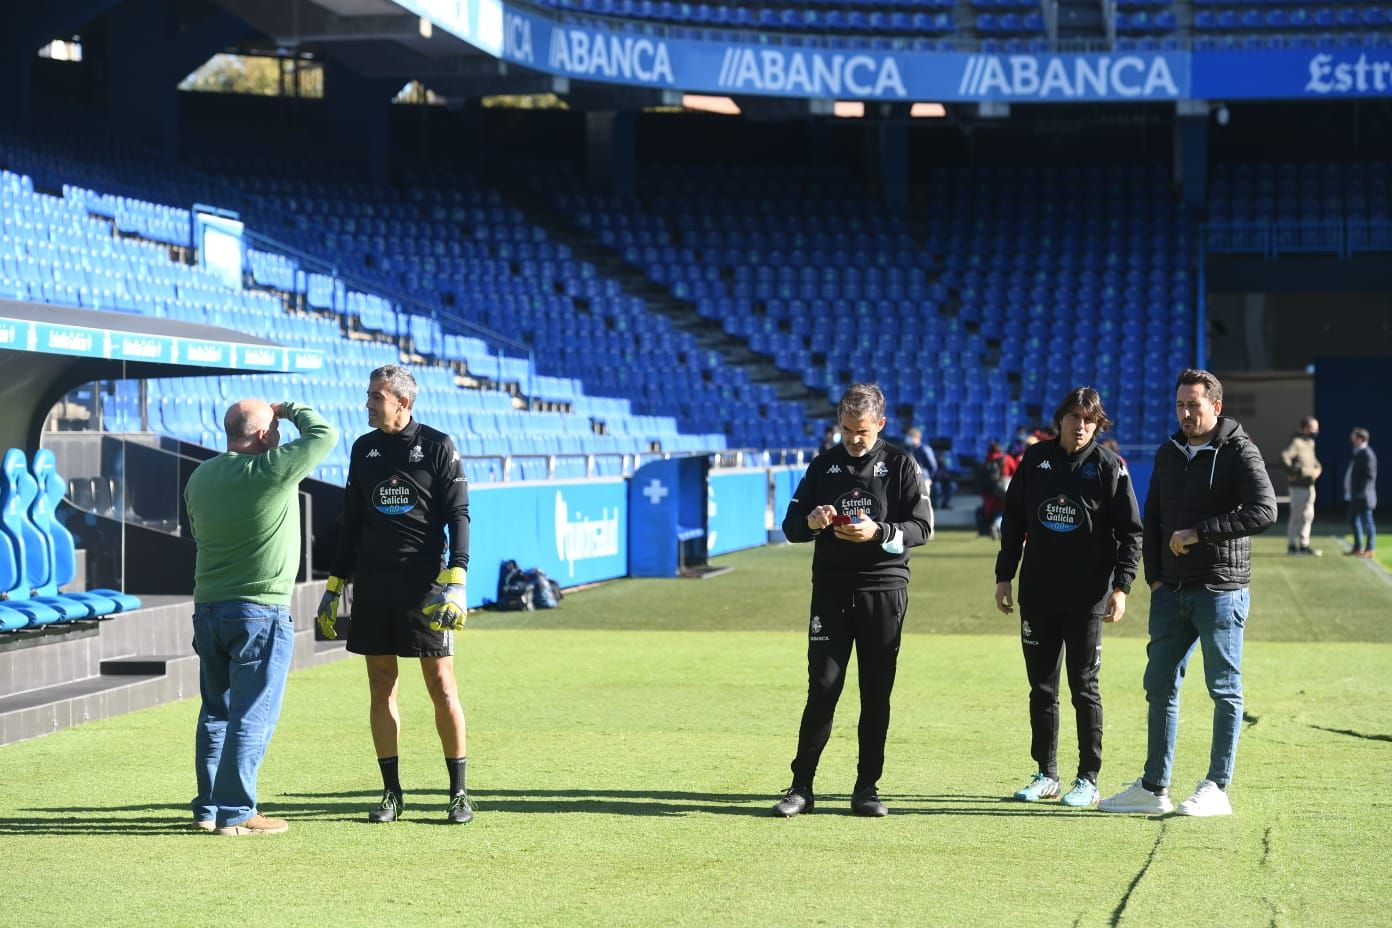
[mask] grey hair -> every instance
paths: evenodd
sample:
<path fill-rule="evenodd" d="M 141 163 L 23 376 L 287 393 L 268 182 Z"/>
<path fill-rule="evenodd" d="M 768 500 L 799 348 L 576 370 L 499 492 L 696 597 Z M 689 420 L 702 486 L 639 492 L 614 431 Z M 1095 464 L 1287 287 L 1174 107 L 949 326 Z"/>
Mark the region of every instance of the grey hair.
<path fill-rule="evenodd" d="M 838 419 L 847 415 L 859 419 L 869 416 L 877 420 L 885 417 L 885 398 L 878 385 L 871 383 L 859 383 L 849 386 L 838 403 L 837 410 Z"/>
<path fill-rule="evenodd" d="M 417 383 L 409 369 L 398 365 L 386 365 L 371 371 L 370 382 L 381 382 L 390 393 L 399 398 L 407 400 L 407 406 L 414 407 L 417 390 Z"/>

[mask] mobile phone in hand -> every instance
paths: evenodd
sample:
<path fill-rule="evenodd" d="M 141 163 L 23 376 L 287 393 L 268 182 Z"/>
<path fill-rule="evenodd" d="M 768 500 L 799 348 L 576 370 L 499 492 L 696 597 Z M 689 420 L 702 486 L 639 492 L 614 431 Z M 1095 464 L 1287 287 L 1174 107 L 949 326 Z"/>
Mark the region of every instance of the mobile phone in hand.
<path fill-rule="evenodd" d="M 859 517 L 850 515 L 836 514 L 831 517 L 830 524 L 834 526 L 839 525 L 848 525 L 857 522 Z"/>

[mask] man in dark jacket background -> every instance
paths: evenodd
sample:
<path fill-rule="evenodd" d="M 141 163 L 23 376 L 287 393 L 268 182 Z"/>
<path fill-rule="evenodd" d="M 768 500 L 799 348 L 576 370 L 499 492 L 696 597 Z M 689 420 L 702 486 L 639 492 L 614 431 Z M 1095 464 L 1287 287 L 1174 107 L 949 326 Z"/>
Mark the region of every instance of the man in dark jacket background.
<path fill-rule="evenodd" d="M 1276 520 L 1275 496 L 1260 452 L 1236 421 L 1222 415 L 1222 385 L 1211 372 L 1189 369 L 1179 375 L 1175 406 L 1181 429 L 1158 449 L 1144 513 L 1143 556 L 1145 579 L 1151 588 L 1150 637 L 1144 683 L 1148 704 L 1148 746 L 1143 776 L 1127 789 L 1099 803 L 1102 811 L 1162 814 L 1174 810 L 1168 794 L 1178 726 L 1180 685 L 1196 642 L 1202 647 L 1206 685 L 1215 705 L 1209 770 L 1191 797 L 1179 805 L 1179 814 L 1208 816 L 1232 813 L 1226 790 L 1231 781 L 1242 714 L 1241 660 L 1244 628 L 1250 605 L 1251 536 L 1269 528 Z"/>
<path fill-rule="evenodd" d="M 1353 531 L 1353 543 L 1349 555 L 1370 558 L 1374 556 L 1376 535 L 1373 513 L 1377 505 L 1376 487 L 1377 465 L 1376 456 L 1369 444 L 1370 432 L 1363 428 L 1354 428 L 1350 436 L 1353 453 L 1345 475 L 1345 494 L 1348 501 L 1349 516 Z"/>

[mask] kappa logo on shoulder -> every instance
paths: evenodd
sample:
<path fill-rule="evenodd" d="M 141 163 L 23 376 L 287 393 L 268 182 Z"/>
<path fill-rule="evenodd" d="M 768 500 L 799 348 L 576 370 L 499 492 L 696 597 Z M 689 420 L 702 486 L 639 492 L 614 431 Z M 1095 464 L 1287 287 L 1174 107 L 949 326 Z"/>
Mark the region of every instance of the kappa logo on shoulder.
<path fill-rule="evenodd" d="M 1037 469 L 1042 470 L 1052 470 L 1051 463 L 1048 459 L 1042 461 L 1037 465 Z"/>
<path fill-rule="evenodd" d="M 842 469 L 836 464 L 832 464 L 825 472 L 827 475 L 838 474 L 842 474 Z"/>
<path fill-rule="evenodd" d="M 376 458 L 380 458 L 381 455 L 378 449 L 373 448 L 364 456 L 369 459 Z"/>

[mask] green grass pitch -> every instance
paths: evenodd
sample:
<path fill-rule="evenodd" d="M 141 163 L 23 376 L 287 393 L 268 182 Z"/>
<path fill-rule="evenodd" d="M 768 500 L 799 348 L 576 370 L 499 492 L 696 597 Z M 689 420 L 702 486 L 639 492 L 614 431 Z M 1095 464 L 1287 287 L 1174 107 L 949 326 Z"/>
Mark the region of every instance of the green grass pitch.
<path fill-rule="evenodd" d="M 886 820 L 855 819 L 846 806 L 854 771 L 855 679 L 849 682 L 820 774 L 818 811 L 786 822 L 767 813 L 786 780 L 804 693 L 809 546 L 772 547 L 720 558 L 736 570 L 705 581 L 619 581 L 569 596 L 557 612 L 475 615 L 459 641 L 458 672 L 470 724 L 470 785 L 480 813 L 466 828 L 443 824 L 445 774 L 424 689 L 412 664 L 403 663 L 405 821 L 381 827 L 363 821 L 378 795 L 360 659 L 291 674 L 283 717 L 261 775 L 261 807 L 293 822 L 289 834 L 232 840 L 187 832 L 195 701 L 186 700 L 0 749 L 0 923 L 17 926 L 444 925 L 1366 926 L 1392 923 L 1385 880 L 1392 849 L 1392 799 L 1385 785 L 1392 745 L 1392 584 L 1381 569 L 1353 558 L 1286 559 L 1281 532 L 1259 539 L 1245 661 L 1247 716 L 1232 793 L 1236 814 L 1224 820 L 1152 819 L 1005 801 L 1029 776 L 1026 688 L 1015 623 L 993 610 L 992 543 L 951 531 L 913 554 L 914 577 L 881 793 L 893 811 Z M 1104 795 L 1137 777 L 1145 746 L 1143 672 L 1147 596 L 1139 593 L 1123 623 L 1106 630 L 1102 681 L 1106 721 Z M 1174 792 L 1184 793 L 1205 773 L 1211 708 L 1196 665 L 1185 688 Z M 1065 774 L 1076 743 L 1066 702 L 1059 741 Z"/>

